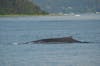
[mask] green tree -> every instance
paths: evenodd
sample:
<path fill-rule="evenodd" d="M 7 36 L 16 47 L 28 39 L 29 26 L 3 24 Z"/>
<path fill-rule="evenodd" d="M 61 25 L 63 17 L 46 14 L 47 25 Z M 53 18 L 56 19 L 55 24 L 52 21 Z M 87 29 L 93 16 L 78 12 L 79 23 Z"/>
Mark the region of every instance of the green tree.
<path fill-rule="evenodd" d="M 41 8 L 32 2 L 33 1 L 27 0 L 0 0 L 0 14 L 48 14 L 46 12 L 40 9 Z"/>

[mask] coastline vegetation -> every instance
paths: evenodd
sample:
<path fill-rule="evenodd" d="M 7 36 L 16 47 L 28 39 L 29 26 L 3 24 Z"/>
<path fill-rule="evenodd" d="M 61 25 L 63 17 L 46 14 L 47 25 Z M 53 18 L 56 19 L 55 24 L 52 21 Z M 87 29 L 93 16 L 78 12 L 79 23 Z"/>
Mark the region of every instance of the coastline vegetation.
<path fill-rule="evenodd" d="M 27 16 L 36 15 L 47 15 L 48 13 L 44 11 L 38 6 L 35 4 L 30 0 L 0 0 L 0 16 L 25 16 L 29 15 Z"/>

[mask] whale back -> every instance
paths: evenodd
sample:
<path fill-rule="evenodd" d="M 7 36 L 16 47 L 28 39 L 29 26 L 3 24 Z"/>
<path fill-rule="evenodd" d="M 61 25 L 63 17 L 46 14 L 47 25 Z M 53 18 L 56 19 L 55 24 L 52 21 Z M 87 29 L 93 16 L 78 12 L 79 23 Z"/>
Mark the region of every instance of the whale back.
<path fill-rule="evenodd" d="M 69 36 L 69 37 L 55 38 L 42 39 L 34 41 L 32 42 L 37 43 L 52 43 L 55 42 L 53 43 L 59 42 L 68 43 L 81 42 L 81 41 L 76 40 L 71 37 L 73 36 Z"/>
<path fill-rule="evenodd" d="M 63 41 L 69 43 L 79 42 L 81 41 L 79 41 L 75 39 L 74 40 L 72 36 L 68 36 L 70 37 L 66 37 L 62 38 Z"/>

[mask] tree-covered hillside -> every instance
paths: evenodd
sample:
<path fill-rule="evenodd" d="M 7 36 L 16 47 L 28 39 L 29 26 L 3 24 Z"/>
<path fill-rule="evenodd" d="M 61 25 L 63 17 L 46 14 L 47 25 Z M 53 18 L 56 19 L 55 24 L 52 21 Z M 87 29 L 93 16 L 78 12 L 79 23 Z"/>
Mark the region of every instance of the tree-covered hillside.
<path fill-rule="evenodd" d="M 46 14 L 46 12 L 44 12 L 44 11 L 40 9 L 40 7 L 35 4 L 30 0 L 0 0 L 0 13 L 1 15 L 8 14 Z"/>

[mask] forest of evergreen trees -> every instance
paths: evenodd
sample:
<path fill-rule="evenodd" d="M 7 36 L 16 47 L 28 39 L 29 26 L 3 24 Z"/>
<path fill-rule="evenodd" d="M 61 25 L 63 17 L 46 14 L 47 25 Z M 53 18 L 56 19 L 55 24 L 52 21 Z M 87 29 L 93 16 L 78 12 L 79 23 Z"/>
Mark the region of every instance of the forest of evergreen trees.
<path fill-rule="evenodd" d="M 32 15 L 37 14 L 48 14 L 46 12 L 40 9 L 40 7 L 35 4 L 30 0 L 0 0 L 0 15 L 11 14 L 34 14 Z"/>

